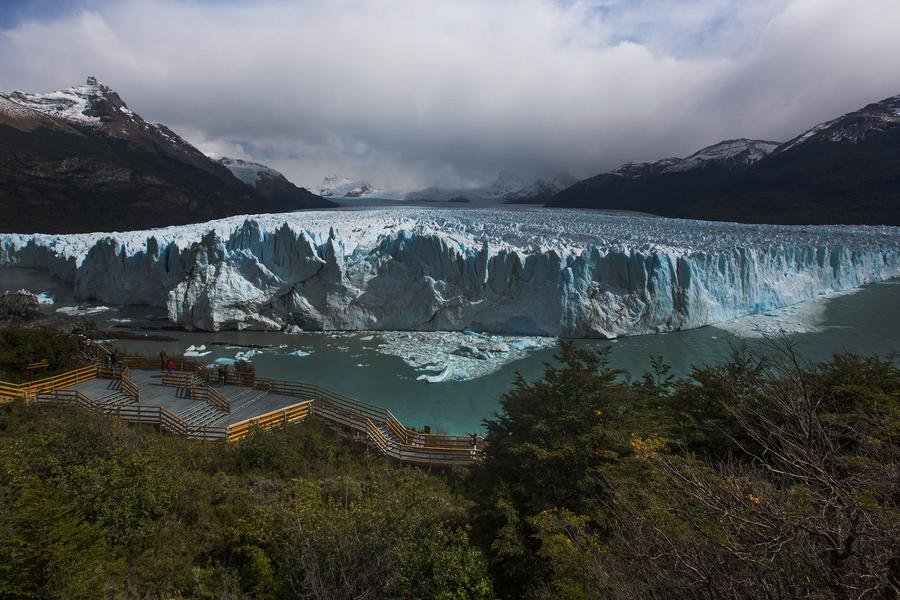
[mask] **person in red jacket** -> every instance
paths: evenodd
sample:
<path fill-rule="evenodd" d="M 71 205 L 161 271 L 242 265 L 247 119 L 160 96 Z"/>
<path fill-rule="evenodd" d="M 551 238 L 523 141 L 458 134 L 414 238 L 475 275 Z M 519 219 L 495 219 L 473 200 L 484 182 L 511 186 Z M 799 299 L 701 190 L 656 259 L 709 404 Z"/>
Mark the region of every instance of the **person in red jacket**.
<path fill-rule="evenodd" d="M 171 358 L 167 361 L 166 366 L 168 372 L 168 375 L 172 376 L 175 366 L 174 362 Z"/>

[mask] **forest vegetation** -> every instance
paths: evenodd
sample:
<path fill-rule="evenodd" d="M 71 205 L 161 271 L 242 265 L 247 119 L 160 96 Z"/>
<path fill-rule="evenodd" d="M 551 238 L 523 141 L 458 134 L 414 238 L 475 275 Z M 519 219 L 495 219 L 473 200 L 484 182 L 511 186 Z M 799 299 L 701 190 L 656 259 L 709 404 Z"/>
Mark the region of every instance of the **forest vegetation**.
<path fill-rule="evenodd" d="M 314 420 L 278 432 L 259 433 L 233 445 L 206 444 L 166 435 L 98 414 L 12 402 L 0 407 L 0 598 L 436 598 L 576 598 L 895 598 L 900 587 L 900 496 L 897 443 L 900 426 L 900 373 L 894 356 L 882 358 L 837 354 L 825 362 L 809 364 L 784 340 L 754 349 L 736 348 L 725 363 L 696 367 L 688 378 L 675 378 L 659 357 L 650 358 L 646 375 L 635 380 L 610 367 L 608 353 L 561 343 L 557 359 L 536 382 L 519 378 L 501 400 L 499 413 L 485 422 L 487 443 L 483 463 L 468 469 L 430 471 L 397 465 L 351 444 Z M 56 365 L 66 365 L 66 343 L 29 340 L 27 331 L 1 331 L 0 379 L 20 377 L 18 365 L 39 342 L 61 347 Z"/>

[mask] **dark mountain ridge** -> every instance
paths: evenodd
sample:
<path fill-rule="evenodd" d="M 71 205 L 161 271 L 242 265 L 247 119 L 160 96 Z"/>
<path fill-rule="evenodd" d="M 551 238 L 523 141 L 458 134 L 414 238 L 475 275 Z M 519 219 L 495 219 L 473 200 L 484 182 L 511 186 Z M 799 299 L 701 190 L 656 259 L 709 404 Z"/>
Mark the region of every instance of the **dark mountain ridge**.
<path fill-rule="evenodd" d="M 630 210 L 672 217 L 764 223 L 797 224 L 879 224 L 900 225 L 900 96 L 895 96 L 814 127 L 790 141 L 776 146 L 771 142 L 732 140 L 709 147 L 685 159 L 667 159 L 653 163 L 626 164 L 614 171 L 583 180 L 555 195 L 546 206 Z M 715 160 L 691 160 L 710 156 L 712 150 L 725 145 L 736 151 L 735 141 L 748 146 L 739 152 L 724 152 Z"/>
<path fill-rule="evenodd" d="M 0 94 L 0 215 L 0 230 L 7 232 L 72 233 L 76 232 L 135 229 L 198 222 L 237 214 L 275 212 L 334 205 L 304 190 L 290 198 L 266 195 L 236 179 L 226 167 L 212 160 L 163 125 L 150 124 L 129 109 L 117 93 L 90 77 L 85 85 L 46 94 Z"/>

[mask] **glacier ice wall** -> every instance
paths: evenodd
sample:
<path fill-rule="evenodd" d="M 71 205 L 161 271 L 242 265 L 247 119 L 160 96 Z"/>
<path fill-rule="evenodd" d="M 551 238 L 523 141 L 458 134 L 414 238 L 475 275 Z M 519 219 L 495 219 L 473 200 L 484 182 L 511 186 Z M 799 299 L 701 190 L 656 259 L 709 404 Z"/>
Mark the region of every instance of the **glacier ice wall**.
<path fill-rule="evenodd" d="M 77 297 L 110 303 L 166 306 L 171 322 L 193 329 L 280 329 L 294 325 L 308 330 L 477 330 L 498 333 L 579 337 L 611 337 L 698 327 L 792 304 L 823 294 L 900 276 L 900 229 L 887 227 L 801 227 L 746 225 L 609 215 L 592 212 L 533 209 L 456 210 L 395 208 L 360 211 L 311 212 L 235 217 L 208 223 L 138 232 L 53 235 L 0 234 L 0 265 L 40 268 L 74 283 Z"/>

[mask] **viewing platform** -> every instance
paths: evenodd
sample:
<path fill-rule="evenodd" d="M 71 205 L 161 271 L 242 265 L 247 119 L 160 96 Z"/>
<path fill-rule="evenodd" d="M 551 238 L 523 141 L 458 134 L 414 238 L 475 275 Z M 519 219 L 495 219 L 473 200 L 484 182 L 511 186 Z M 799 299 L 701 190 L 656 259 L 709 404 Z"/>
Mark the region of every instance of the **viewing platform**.
<path fill-rule="evenodd" d="M 104 400 L 108 403 L 110 399 L 130 405 L 161 406 L 196 427 L 221 428 L 235 425 L 243 421 L 285 409 L 298 403 L 298 397 L 279 394 L 240 385 L 229 384 L 213 388 L 227 400 L 227 408 L 223 409 L 205 401 L 205 397 L 196 397 L 199 384 L 184 386 L 177 378 L 165 378 L 163 372 L 138 369 L 128 369 L 128 377 L 139 390 L 139 398 L 133 402 L 122 390 L 122 380 L 99 378 L 75 385 L 70 388 L 98 401 Z M 166 379 L 175 379 L 175 383 L 166 383 Z"/>
<path fill-rule="evenodd" d="M 389 410 L 339 394 L 316 385 L 259 378 L 252 373 L 229 372 L 223 383 L 215 371 L 191 359 L 174 359 L 175 368 L 171 374 L 160 370 L 158 359 L 126 357 L 116 366 L 97 361 L 95 357 L 90 364 L 75 371 L 25 384 L 0 383 L 0 400 L 18 398 L 41 404 L 76 406 L 116 416 L 131 422 L 155 425 L 160 431 L 200 440 L 233 443 L 255 432 L 281 428 L 313 417 L 349 435 L 385 456 L 409 464 L 436 466 L 468 465 L 480 460 L 484 438 L 424 433 L 405 427 Z"/>

